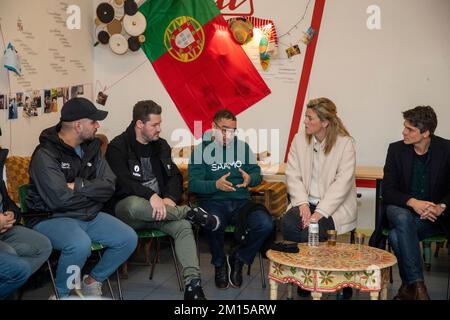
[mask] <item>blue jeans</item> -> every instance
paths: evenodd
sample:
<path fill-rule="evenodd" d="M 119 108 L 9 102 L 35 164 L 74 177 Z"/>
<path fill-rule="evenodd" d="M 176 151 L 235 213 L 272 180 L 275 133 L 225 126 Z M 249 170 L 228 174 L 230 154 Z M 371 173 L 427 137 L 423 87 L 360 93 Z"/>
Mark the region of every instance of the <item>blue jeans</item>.
<path fill-rule="evenodd" d="M 51 253 L 52 249 L 49 239 L 43 235 L 30 229 L 21 226 L 17 225 L 0 235 L 0 300 L 7 298 L 10 295 L 18 288 L 23 285 L 32 274 L 40 268 L 42 264 L 46 261 Z"/>
<path fill-rule="evenodd" d="M 0 244 L 0 301 L 10 296 L 13 292 L 24 284 L 31 275 L 32 273 L 31 267 L 29 263 L 20 257 L 10 252 L 3 251 Z"/>
<path fill-rule="evenodd" d="M 94 220 L 86 221 L 70 218 L 57 218 L 45 220 L 34 226 L 35 230 L 47 236 L 50 240 L 54 249 L 61 251 L 56 274 L 56 285 L 58 292 L 61 297 L 68 296 L 70 292 L 67 283 L 69 277 L 72 273 L 67 273 L 68 267 L 76 265 L 81 269 L 84 265 L 87 259 L 91 254 L 91 242 L 97 242 L 107 247 L 101 259 L 91 272 L 91 276 L 98 282 L 102 282 L 110 276 L 133 252 L 137 244 L 137 236 L 134 230 L 116 218 L 100 211 Z"/>
<path fill-rule="evenodd" d="M 224 241 L 224 230 L 229 225 L 235 225 L 238 219 L 240 209 L 250 200 L 208 200 L 200 202 L 200 206 L 210 213 L 218 216 L 221 223 L 219 229 L 213 232 L 207 231 L 208 240 L 212 256 L 211 263 L 217 267 L 225 264 Z M 262 210 L 257 210 L 248 215 L 248 227 L 250 229 L 246 245 L 240 247 L 236 254 L 238 259 L 249 265 L 252 263 L 256 254 L 272 231 L 274 226 L 272 217 Z"/>
<path fill-rule="evenodd" d="M 415 282 L 424 280 L 423 274 L 422 259 L 420 247 L 420 241 L 428 237 L 440 234 L 444 234 L 444 231 L 438 223 L 427 220 L 421 220 L 418 214 L 405 208 L 392 205 L 387 205 L 386 212 L 390 228 L 388 237 L 398 261 L 400 276 L 403 283 L 411 284 Z"/>
<path fill-rule="evenodd" d="M 17 225 L 6 232 L 0 235 L 0 241 L 3 241 L 5 245 L 10 247 L 8 252 L 18 256 L 26 261 L 30 264 L 32 273 L 36 272 L 47 260 L 53 250 L 49 239 L 40 233 L 20 225 Z"/>

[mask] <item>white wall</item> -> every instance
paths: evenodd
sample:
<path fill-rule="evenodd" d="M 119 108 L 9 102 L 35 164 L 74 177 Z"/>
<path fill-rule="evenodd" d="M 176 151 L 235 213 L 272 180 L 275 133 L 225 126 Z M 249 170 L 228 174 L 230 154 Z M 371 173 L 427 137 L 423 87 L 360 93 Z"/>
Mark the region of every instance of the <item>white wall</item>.
<path fill-rule="evenodd" d="M 69 16 L 66 11 L 67 3 L 60 0 L 46 0 L 42 1 L 28 0 L 0 0 L 0 22 L 2 30 L 0 37 L 0 61 L 2 62 L 4 48 L 10 42 L 15 46 L 22 61 L 22 73 L 20 77 L 10 72 L 8 77 L 7 71 L 1 63 L 0 72 L 0 94 L 13 94 L 35 90 L 43 90 L 74 85 L 85 84 L 84 96 L 92 98 L 93 67 L 93 39 L 92 35 L 93 21 L 92 0 L 71 0 L 69 4 L 78 5 L 81 11 L 81 30 L 69 30 L 66 25 L 66 21 Z M 0 140 L 2 147 L 10 149 L 10 154 L 17 155 L 30 155 L 38 143 L 38 138 L 42 130 L 56 124 L 59 119 L 59 112 L 44 114 L 42 108 L 38 109 L 39 117 L 25 118 L 22 115 L 23 108 L 18 108 L 18 119 L 8 120 L 8 110 L 0 110 L 0 125 L 3 134 Z M 50 65 L 55 62 L 60 68 L 68 70 L 67 74 L 58 71 Z M 73 60 L 79 60 L 84 66 L 84 70 L 75 66 Z M 63 57 L 64 61 L 56 59 L 52 50 L 56 50 L 58 56 Z M 17 24 L 19 17 L 22 22 L 23 30 L 19 30 Z M 55 35 L 54 30 L 59 30 L 59 35 Z M 64 46 L 66 40 L 70 47 Z M 28 63 L 29 67 L 24 63 L 25 59 Z M 36 69 L 36 74 L 30 69 Z"/>
<path fill-rule="evenodd" d="M 437 113 L 439 122 L 436 134 L 450 139 L 450 126 L 447 121 L 450 117 L 450 1 L 446 0 L 387 0 L 381 1 L 363 0 L 326 1 L 321 33 L 316 52 L 316 57 L 312 73 L 309 93 L 311 97 L 326 96 L 334 100 L 338 108 L 338 112 L 351 133 L 357 141 L 357 163 L 361 165 L 383 165 L 388 144 L 393 141 L 400 140 L 403 120 L 401 111 L 420 105 L 431 105 Z M 366 27 L 366 8 L 372 4 L 378 4 L 381 9 L 382 29 L 378 31 L 369 31 Z"/>

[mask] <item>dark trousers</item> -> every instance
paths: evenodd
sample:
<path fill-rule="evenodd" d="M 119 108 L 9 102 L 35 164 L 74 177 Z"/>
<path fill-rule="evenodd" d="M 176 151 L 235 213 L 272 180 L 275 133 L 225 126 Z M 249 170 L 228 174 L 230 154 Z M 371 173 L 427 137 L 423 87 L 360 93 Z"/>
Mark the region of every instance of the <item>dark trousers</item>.
<path fill-rule="evenodd" d="M 405 208 L 392 205 L 387 205 L 386 212 L 389 223 L 390 229 L 388 237 L 398 261 L 400 275 L 402 282 L 410 284 L 415 282 L 424 280 L 422 265 L 422 259 L 420 247 L 420 241 L 431 236 L 445 234 L 444 230 L 438 222 L 432 222 L 428 220 L 421 220 L 419 215 Z"/>
<path fill-rule="evenodd" d="M 293 207 L 283 216 L 282 224 L 283 228 L 283 236 L 284 240 L 286 240 L 301 243 L 308 242 L 308 227 L 303 228 L 302 221 L 300 215 L 299 206 Z M 326 218 L 324 217 L 319 220 L 319 241 L 327 241 L 327 230 L 334 230 L 335 226 L 332 217 Z M 310 205 L 311 214 L 315 209 L 315 205 Z"/>
<path fill-rule="evenodd" d="M 235 225 L 238 219 L 240 209 L 247 204 L 249 200 L 243 200 L 237 199 L 233 200 L 209 200 L 201 202 L 201 206 L 210 213 L 218 216 L 221 222 L 219 229 L 215 231 L 207 231 L 208 239 L 212 257 L 211 263 L 217 267 L 225 263 L 224 240 L 224 230 L 229 225 Z M 240 260 L 249 265 L 252 263 L 255 256 L 271 233 L 274 225 L 272 217 L 262 210 L 257 210 L 248 215 L 248 221 L 249 233 L 247 243 L 239 248 L 236 254 Z"/>

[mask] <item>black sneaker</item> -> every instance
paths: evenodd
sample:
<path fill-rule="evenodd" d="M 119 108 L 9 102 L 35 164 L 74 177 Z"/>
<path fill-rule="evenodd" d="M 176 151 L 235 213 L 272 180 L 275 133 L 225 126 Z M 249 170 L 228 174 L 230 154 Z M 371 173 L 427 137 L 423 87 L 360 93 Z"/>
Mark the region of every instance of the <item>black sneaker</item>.
<path fill-rule="evenodd" d="M 227 260 L 229 271 L 228 269 L 229 275 L 229 279 L 231 286 L 235 288 L 239 288 L 241 287 L 243 278 L 242 277 L 242 270 L 244 263 L 233 254 L 234 255 L 227 256 Z"/>
<path fill-rule="evenodd" d="M 220 225 L 220 221 L 218 217 L 207 212 L 202 208 L 201 207 L 197 207 L 192 209 L 187 213 L 186 218 L 188 220 L 192 223 L 197 224 L 203 227 L 208 230 L 212 231 L 216 231 L 219 227 Z"/>
<path fill-rule="evenodd" d="M 220 267 L 215 267 L 215 284 L 217 288 L 222 289 L 226 289 L 229 287 L 228 272 L 228 267 L 227 263 L 223 263 Z"/>
<path fill-rule="evenodd" d="M 206 300 L 201 284 L 201 280 L 199 279 L 192 279 L 188 285 L 186 286 L 184 294 L 184 300 Z"/>

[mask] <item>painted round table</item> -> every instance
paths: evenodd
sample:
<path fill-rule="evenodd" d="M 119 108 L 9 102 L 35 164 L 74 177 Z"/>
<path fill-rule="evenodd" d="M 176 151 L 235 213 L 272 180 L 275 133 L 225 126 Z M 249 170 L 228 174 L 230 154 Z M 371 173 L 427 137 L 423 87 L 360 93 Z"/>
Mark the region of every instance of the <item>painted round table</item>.
<path fill-rule="evenodd" d="M 326 243 L 320 243 L 318 247 L 310 247 L 305 243 L 300 243 L 299 248 L 299 253 L 288 253 L 272 250 L 268 250 L 266 254 L 270 261 L 269 277 L 270 285 L 270 299 L 277 300 L 278 283 L 285 283 L 294 284 L 306 290 L 312 291 L 313 300 L 319 300 L 323 292 L 335 292 L 345 287 L 351 287 L 366 292 L 370 292 L 371 300 L 377 300 L 381 294 L 382 299 L 387 299 L 387 284 L 389 280 L 389 268 L 397 263 L 396 257 L 387 251 L 364 245 L 338 243 L 334 246 L 330 246 Z M 288 288 L 288 298 L 292 298 L 292 287 L 291 284 Z"/>

